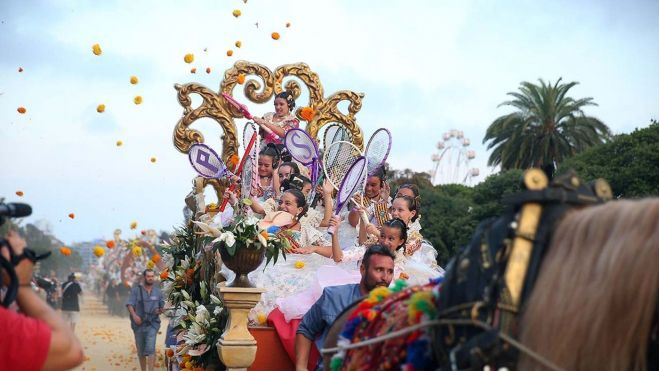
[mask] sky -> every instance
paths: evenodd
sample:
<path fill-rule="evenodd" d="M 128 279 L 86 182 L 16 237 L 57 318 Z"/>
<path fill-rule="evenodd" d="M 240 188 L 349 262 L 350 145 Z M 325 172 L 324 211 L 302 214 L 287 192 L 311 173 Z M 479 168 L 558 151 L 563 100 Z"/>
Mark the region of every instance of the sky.
<path fill-rule="evenodd" d="M 138 229 L 171 230 L 183 221 L 182 209 L 194 175 L 186 156 L 173 148 L 172 132 L 182 113 L 173 85 L 196 82 L 217 91 L 224 72 L 239 59 L 263 64 L 272 70 L 283 64 L 304 62 L 320 76 L 326 96 L 343 89 L 366 94 L 356 118 L 366 137 L 383 126 L 393 133 L 393 145 L 389 161 L 392 168 L 428 171 L 434 166 L 431 157 L 444 132 L 453 129 L 464 131 L 477 158 L 460 166 L 462 171 L 475 166 L 481 172 L 475 183 L 498 170 L 486 167 L 488 154 L 482 141 L 486 128 L 495 118 L 510 112 L 508 107 L 496 107 L 523 81 L 579 81 L 570 93 L 574 98 L 592 97 L 598 105 L 585 111 L 606 123 L 614 133 L 628 133 L 659 116 L 659 1 L 388 1 L 235 0 L 213 1 L 24 1 L 4 0 L 0 2 L 0 195 L 7 202 L 26 202 L 33 206 L 33 215 L 24 221 L 48 224 L 56 236 L 67 244 L 99 238 L 111 238 L 115 227 L 130 236 L 129 223 L 138 221 Z M 221 129 L 207 119 L 192 125 L 206 136 L 206 143 L 219 149 Z M 91 46 L 99 42 L 104 53 L 95 57 Z M 269 104 L 254 108 L 255 113 L 273 111 Z M 183 55 L 194 53 L 195 63 L 185 64 Z M 143 96 L 143 104 L 134 105 L 133 97 Z M 139 77 L 138 85 L 128 83 L 131 75 Z M 96 113 L 98 104 L 106 104 L 106 112 Z M 280 40 L 270 38 L 272 32 L 280 32 Z M 237 18 L 231 14 L 236 8 L 243 14 Z M 26 107 L 26 114 L 17 113 L 17 107 Z M 208 203 L 215 197 L 207 192 Z M 240 39 L 242 48 L 233 46 Z"/>

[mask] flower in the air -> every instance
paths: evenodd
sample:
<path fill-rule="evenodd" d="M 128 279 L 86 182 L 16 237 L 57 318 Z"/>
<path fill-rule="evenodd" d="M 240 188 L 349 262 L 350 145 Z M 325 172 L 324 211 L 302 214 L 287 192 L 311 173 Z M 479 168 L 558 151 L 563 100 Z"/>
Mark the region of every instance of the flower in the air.
<path fill-rule="evenodd" d="M 110 249 L 114 248 L 115 246 L 115 241 L 113 240 L 110 240 L 106 241 L 106 247 Z"/>
<path fill-rule="evenodd" d="M 93 54 L 98 56 L 102 54 L 102 50 L 100 46 L 101 45 L 97 43 L 92 46 L 92 48 Z"/>
<path fill-rule="evenodd" d="M 245 79 L 245 74 L 239 74 L 237 78 L 237 82 L 242 85 L 243 83 L 244 85 Z"/>
<path fill-rule="evenodd" d="M 234 235 L 232 232 L 228 231 L 227 232 L 223 232 L 220 236 L 213 241 L 213 243 L 218 242 L 225 242 L 225 244 L 229 247 L 233 246 L 234 245 L 236 240 Z"/>
<path fill-rule="evenodd" d="M 75 214 L 73 213 L 69 213 L 68 216 L 70 219 L 74 219 L 75 218 Z"/>
<path fill-rule="evenodd" d="M 286 25 L 287 28 L 290 28 L 291 24 L 290 22 L 287 22 Z"/>
<path fill-rule="evenodd" d="M 305 265 L 306 264 L 302 261 L 299 260 L 295 262 L 295 268 L 298 269 L 302 269 Z"/>
<path fill-rule="evenodd" d="M 67 256 L 71 255 L 71 251 L 68 247 L 62 246 L 59 250 L 62 255 Z"/>
<path fill-rule="evenodd" d="M 226 55 L 230 57 L 233 55 L 233 50 L 227 50 Z"/>
<path fill-rule="evenodd" d="M 239 40 L 235 42 L 235 46 L 238 48 L 240 48 L 242 45 L 241 41 Z"/>
<path fill-rule="evenodd" d="M 281 35 L 277 32 L 273 32 L 271 35 L 272 39 L 277 40 L 279 40 L 280 36 Z"/>
<path fill-rule="evenodd" d="M 116 146 L 119 147 L 123 145 L 123 141 L 121 140 L 117 140 L 116 142 Z"/>
<path fill-rule="evenodd" d="M 98 245 L 94 247 L 93 252 L 96 257 L 101 257 L 105 254 L 105 250 L 100 246 L 98 246 Z"/>
<path fill-rule="evenodd" d="M 156 157 L 151 157 L 150 160 L 150 162 L 155 163 L 157 161 Z"/>
<path fill-rule="evenodd" d="M 24 192 L 19 190 L 20 191 L 17 191 L 15 192 L 17 196 L 22 197 L 24 196 Z"/>
<path fill-rule="evenodd" d="M 25 114 L 26 112 L 26 108 L 21 106 L 17 108 L 17 112 L 21 114 Z"/>
<path fill-rule="evenodd" d="M 192 74 L 196 74 L 197 69 L 196 68 L 192 68 L 190 71 Z"/>
<path fill-rule="evenodd" d="M 143 100 L 142 97 L 143 96 L 135 96 L 134 99 L 134 103 L 137 105 L 141 104 Z"/>
<path fill-rule="evenodd" d="M 155 265 L 155 263 L 153 261 L 149 260 L 146 265 L 147 268 L 149 269 L 153 269 Z"/>
<path fill-rule="evenodd" d="M 105 104 L 99 104 L 96 109 L 98 113 L 102 113 L 104 112 L 106 108 Z"/>
<path fill-rule="evenodd" d="M 138 84 L 139 80 L 137 76 L 131 76 L 130 79 L 130 83 L 134 85 L 137 84 Z"/>
<path fill-rule="evenodd" d="M 211 73 L 211 68 L 209 67 L 206 68 L 206 73 L 209 74 Z"/>
<path fill-rule="evenodd" d="M 184 61 L 189 64 L 190 62 L 191 64 L 194 60 L 194 55 L 191 53 L 189 53 L 184 56 Z"/>
<path fill-rule="evenodd" d="M 241 12 L 239 9 L 235 9 L 234 11 L 233 9 L 232 15 L 237 18 L 238 17 L 240 17 L 242 13 Z"/>
<path fill-rule="evenodd" d="M 151 259 L 154 263 L 157 263 L 161 261 L 161 256 L 159 254 L 155 254 Z"/>
<path fill-rule="evenodd" d="M 310 107 L 303 107 L 301 110 L 300 114 L 301 118 L 308 122 L 312 120 L 315 114 L 315 111 Z"/>
<path fill-rule="evenodd" d="M 21 67 L 19 67 L 18 70 L 19 73 L 24 71 L 25 70 Z"/>
<path fill-rule="evenodd" d="M 130 228 L 131 230 L 135 230 L 138 224 L 136 221 L 134 221 L 130 223 Z"/>

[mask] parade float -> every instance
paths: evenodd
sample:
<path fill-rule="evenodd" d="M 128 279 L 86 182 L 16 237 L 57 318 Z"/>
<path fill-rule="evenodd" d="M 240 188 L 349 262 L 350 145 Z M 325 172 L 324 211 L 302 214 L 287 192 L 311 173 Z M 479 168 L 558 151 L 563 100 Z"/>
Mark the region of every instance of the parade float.
<path fill-rule="evenodd" d="M 265 256 L 275 265 L 281 250 L 286 250 L 286 242 L 278 239 L 277 234 L 257 224 L 256 220 L 240 214 L 224 228 L 212 223 L 219 215 L 225 188 L 229 186 L 228 178 L 200 176 L 192 179 L 192 189 L 185 199 L 187 220 L 163 251 L 164 268 L 160 274 L 165 296 L 176 311 L 173 322 L 176 326 L 178 344 L 170 353 L 171 358 L 185 368 L 216 369 L 224 366 L 230 369 L 293 369 L 293 362 L 287 355 L 273 328 L 266 325 L 265 318 L 259 318 L 257 326 L 248 326 L 247 313 L 259 301 L 263 288 L 255 287 L 246 277 L 246 272 L 257 268 Z M 303 63 L 287 64 L 272 70 L 257 63 L 239 61 L 226 71 L 217 91 L 195 83 L 175 85 L 179 102 L 183 108 L 183 115 L 175 126 L 173 137 L 174 147 L 183 154 L 189 154 L 194 145 L 202 143 L 216 149 L 229 171 L 236 172 L 243 153 L 239 147 L 239 135 L 249 114 L 232 104 L 231 99 L 261 104 L 270 102 L 275 95 L 285 90 L 291 93 L 296 100 L 301 97 L 303 87 L 307 89 L 308 101 L 292 113 L 301 121 L 301 125 L 312 138 L 318 141 L 320 129 L 329 124 L 339 125 L 349 134 L 345 137 L 360 151 L 364 146 L 362 132 L 354 117 L 361 108 L 363 94 L 342 90 L 326 96 L 318 75 Z M 198 119 L 211 119 L 222 128 L 222 137 L 208 139 L 199 131 L 191 127 Z M 236 273 L 236 278 L 229 283 L 219 269 L 224 264 Z M 199 106 L 193 106 L 194 95 L 202 98 Z M 342 111 L 338 105 L 347 103 L 346 112 Z M 215 198 L 217 203 L 208 201 Z"/>

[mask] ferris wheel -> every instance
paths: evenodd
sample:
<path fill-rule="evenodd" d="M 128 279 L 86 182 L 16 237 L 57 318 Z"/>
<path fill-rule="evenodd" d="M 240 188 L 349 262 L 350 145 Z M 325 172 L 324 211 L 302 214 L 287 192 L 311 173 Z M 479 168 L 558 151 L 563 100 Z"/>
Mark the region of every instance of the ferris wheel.
<path fill-rule="evenodd" d="M 471 162 L 476 156 L 476 151 L 469 149 L 471 143 L 470 139 L 466 138 L 463 131 L 453 129 L 444 133 L 441 140 L 436 144 L 438 152 L 433 154 L 431 158 L 434 164 L 431 174 L 431 180 L 433 184 L 460 184 L 469 185 L 473 179 L 479 175 L 479 169 L 471 166 Z"/>

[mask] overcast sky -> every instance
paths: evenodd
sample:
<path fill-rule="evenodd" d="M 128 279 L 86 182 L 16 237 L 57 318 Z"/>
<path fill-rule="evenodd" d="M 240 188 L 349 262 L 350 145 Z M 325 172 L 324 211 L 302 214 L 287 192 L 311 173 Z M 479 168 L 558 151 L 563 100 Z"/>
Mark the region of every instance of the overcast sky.
<path fill-rule="evenodd" d="M 592 97 L 599 105 L 585 111 L 607 123 L 615 133 L 624 133 L 646 125 L 659 115 L 659 1 L 354 1 L 266 0 L 185 1 L 5 1 L 0 1 L 0 196 L 9 201 L 31 203 L 35 213 L 27 221 L 49 220 L 56 236 L 68 243 L 100 237 L 110 238 L 115 227 L 128 232 L 130 222 L 138 221 L 138 229 L 170 230 L 181 223 L 183 199 L 191 187 L 192 171 L 185 156 L 172 145 L 172 131 L 182 112 L 172 84 L 198 82 L 217 91 L 223 72 L 238 60 L 256 61 L 273 69 L 285 63 L 305 62 L 320 76 L 326 95 L 344 89 L 366 93 L 357 120 L 367 136 L 380 126 L 390 128 L 395 141 L 389 161 L 393 168 L 426 171 L 433 166 L 430 158 L 443 133 L 451 129 L 464 130 L 478 156 L 469 166 L 480 168 L 480 180 L 494 171 L 484 166 L 488 155 L 481 143 L 487 125 L 509 109 L 496 107 L 523 81 L 564 79 L 581 83 L 570 91 L 573 97 Z M 196 124 L 210 143 L 219 149 L 220 128 L 209 121 Z M 95 57 L 90 50 L 95 42 L 100 44 L 104 54 Z M 196 55 L 192 65 L 182 61 L 186 52 Z M 139 85 L 129 84 L 130 75 L 139 76 Z M 135 95 L 144 97 L 141 105 L 132 104 Z M 105 113 L 96 113 L 97 104 L 106 104 Z M 281 39 L 272 41 L 270 33 L 279 31 Z M 235 19 L 232 10 L 240 9 L 243 15 Z M 16 111 L 21 105 L 28 110 L 24 115 Z M 233 45 L 237 39 L 243 43 L 240 50 Z M 225 56 L 228 49 L 234 49 L 233 57 Z"/>

